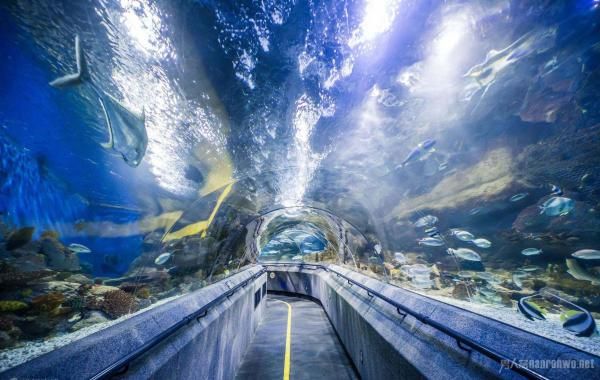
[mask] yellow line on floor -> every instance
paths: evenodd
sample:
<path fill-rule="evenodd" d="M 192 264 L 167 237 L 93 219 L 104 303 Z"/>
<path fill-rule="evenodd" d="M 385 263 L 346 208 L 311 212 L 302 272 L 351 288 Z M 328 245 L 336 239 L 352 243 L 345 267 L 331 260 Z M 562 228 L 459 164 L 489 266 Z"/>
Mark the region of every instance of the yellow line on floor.
<path fill-rule="evenodd" d="M 286 335 L 285 353 L 284 360 L 284 369 L 283 380 L 290 380 L 291 352 L 291 332 L 292 310 L 292 306 L 288 303 L 284 301 L 278 300 L 274 300 L 281 302 L 287 305 L 288 309 L 288 313 Z"/>

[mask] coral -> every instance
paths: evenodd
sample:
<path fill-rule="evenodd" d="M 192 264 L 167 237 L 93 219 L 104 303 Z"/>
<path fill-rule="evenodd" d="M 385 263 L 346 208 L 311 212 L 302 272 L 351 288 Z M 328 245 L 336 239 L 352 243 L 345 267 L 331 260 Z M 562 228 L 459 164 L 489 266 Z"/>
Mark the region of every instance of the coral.
<path fill-rule="evenodd" d="M 134 297 L 126 292 L 122 290 L 118 289 L 106 293 L 104 297 L 104 301 L 102 303 L 102 310 L 106 313 L 112 318 L 117 318 L 121 316 L 129 313 L 135 311 L 137 307 L 137 303 Z"/>
<path fill-rule="evenodd" d="M 54 230 L 46 230 L 42 232 L 41 237 L 43 239 L 51 239 L 58 240 L 59 236 L 58 232 Z"/>
<path fill-rule="evenodd" d="M 59 242 L 56 240 L 47 238 L 41 240 L 40 254 L 41 253 L 46 256 L 48 265 L 49 268 L 60 271 L 77 271 L 81 269 L 77 255 L 71 253 Z"/>
<path fill-rule="evenodd" d="M 50 276 L 54 272 L 47 270 L 40 270 L 38 271 L 24 272 L 12 271 L 8 271 L 0 273 L 0 285 L 5 286 L 16 286 L 23 285 L 31 281 Z"/>
<path fill-rule="evenodd" d="M 50 293 L 38 296 L 32 299 L 32 305 L 35 311 L 50 313 L 59 307 L 65 300 L 65 298 L 63 294 L 59 292 Z"/>
<path fill-rule="evenodd" d="M 145 287 L 140 289 L 139 288 L 138 294 L 137 292 L 138 297 L 143 299 L 147 299 L 150 297 L 151 293 L 149 289 L 150 288 Z"/>
<path fill-rule="evenodd" d="M 0 330 L 3 331 L 10 331 L 13 327 L 14 326 L 12 320 L 6 317 L 2 316 L 0 316 Z"/>
<path fill-rule="evenodd" d="M 33 291 L 31 288 L 27 288 L 23 290 L 20 293 L 21 296 L 26 298 L 27 297 L 31 296 L 31 295 Z"/>
<path fill-rule="evenodd" d="M 4 301 L 0 301 L 0 312 L 10 312 L 22 310 L 28 308 L 28 305 L 24 302 L 13 300 L 2 300 Z"/>

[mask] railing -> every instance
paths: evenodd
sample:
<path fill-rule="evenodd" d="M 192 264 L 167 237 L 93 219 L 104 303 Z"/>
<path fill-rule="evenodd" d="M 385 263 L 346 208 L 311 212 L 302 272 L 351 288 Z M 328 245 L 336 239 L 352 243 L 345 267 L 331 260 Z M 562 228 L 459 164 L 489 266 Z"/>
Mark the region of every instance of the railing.
<path fill-rule="evenodd" d="M 298 263 L 263 263 L 263 267 L 276 266 L 297 266 L 308 269 L 321 269 L 334 274 L 338 277 L 342 278 L 352 285 L 355 285 L 366 291 L 368 296 L 378 298 L 394 307 L 398 313 L 404 317 L 408 314 L 422 323 L 433 327 L 451 337 L 455 339 L 459 348 L 468 352 L 474 350 L 527 378 L 531 379 L 548 380 L 544 376 L 532 370 L 521 365 L 516 361 L 507 357 L 488 347 L 481 345 L 465 335 L 442 324 L 426 316 L 403 305 L 351 278 L 327 266 L 320 264 Z"/>
<path fill-rule="evenodd" d="M 200 308 L 195 312 L 189 315 L 154 337 L 134 351 L 123 357 L 92 377 L 91 380 L 108 379 L 116 375 L 120 375 L 126 373 L 130 365 L 133 361 L 146 353 L 192 321 L 198 321 L 207 315 L 210 309 L 218 305 L 230 297 L 238 290 L 244 287 L 266 272 L 264 267 L 251 277 L 238 284 Z"/>

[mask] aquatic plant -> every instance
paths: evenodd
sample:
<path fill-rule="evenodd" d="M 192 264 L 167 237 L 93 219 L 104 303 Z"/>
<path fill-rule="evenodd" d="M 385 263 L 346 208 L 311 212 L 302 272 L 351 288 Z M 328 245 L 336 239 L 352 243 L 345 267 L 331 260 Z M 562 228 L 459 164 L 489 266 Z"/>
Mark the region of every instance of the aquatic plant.
<path fill-rule="evenodd" d="M 24 302 L 15 300 L 3 300 L 1 301 L 0 302 L 0 312 L 12 312 L 26 309 L 28 308 L 28 304 Z"/>

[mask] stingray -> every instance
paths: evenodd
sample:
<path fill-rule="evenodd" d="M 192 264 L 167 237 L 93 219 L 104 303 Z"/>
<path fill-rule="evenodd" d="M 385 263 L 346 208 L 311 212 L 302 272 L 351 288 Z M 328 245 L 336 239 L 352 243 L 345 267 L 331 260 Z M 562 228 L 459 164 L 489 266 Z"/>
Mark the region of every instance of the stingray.
<path fill-rule="evenodd" d="M 53 87 L 62 88 L 75 86 L 85 83 L 89 84 L 91 88 L 97 96 L 103 112 L 109 136 L 109 141 L 100 145 L 106 148 L 110 148 L 121 154 L 122 157 L 128 165 L 135 167 L 139 165 L 146 151 L 148 140 L 145 125 L 145 116 L 144 111 L 138 113 L 130 109 L 112 95 L 106 93 L 98 88 L 89 78 L 87 67 L 81 45 L 79 36 L 75 35 L 75 56 L 77 69 L 75 73 L 68 74 L 60 77 L 48 83 Z"/>

